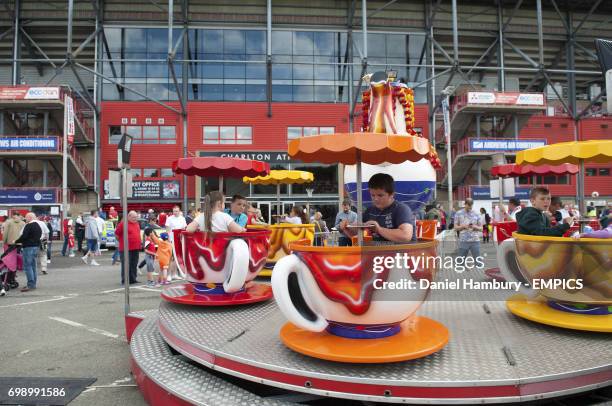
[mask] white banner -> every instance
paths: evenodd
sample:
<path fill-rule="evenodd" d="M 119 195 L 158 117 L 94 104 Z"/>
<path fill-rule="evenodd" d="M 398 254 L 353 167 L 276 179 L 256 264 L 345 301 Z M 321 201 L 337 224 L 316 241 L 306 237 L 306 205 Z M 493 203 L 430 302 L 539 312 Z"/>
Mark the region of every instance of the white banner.
<path fill-rule="evenodd" d="M 450 117 L 449 108 L 448 97 L 444 97 L 442 100 L 443 117 L 444 121 L 444 127 L 445 139 L 447 144 L 450 144 Z"/>
<path fill-rule="evenodd" d="M 27 100 L 51 100 L 60 98 L 60 87 L 30 87 L 23 98 Z"/>
<path fill-rule="evenodd" d="M 64 100 L 65 104 L 65 108 L 64 110 L 65 114 L 66 134 L 68 136 L 74 136 L 75 134 L 74 110 L 74 105 L 73 100 L 70 96 L 66 95 Z"/>
<path fill-rule="evenodd" d="M 543 93 L 529 93 L 507 92 L 468 92 L 467 99 L 468 104 L 485 104 L 508 105 L 544 106 L 545 104 Z"/>

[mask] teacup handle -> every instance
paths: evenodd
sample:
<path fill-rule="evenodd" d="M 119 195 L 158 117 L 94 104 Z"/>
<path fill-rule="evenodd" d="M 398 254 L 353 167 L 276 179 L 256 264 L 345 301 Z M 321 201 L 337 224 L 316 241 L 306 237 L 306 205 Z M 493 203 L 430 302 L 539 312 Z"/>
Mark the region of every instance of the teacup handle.
<path fill-rule="evenodd" d="M 238 291 L 243 288 L 249 271 L 249 259 L 250 255 L 247 243 L 242 239 L 234 239 L 227 245 L 226 267 L 228 263 L 230 265 L 229 272 L 227 277 L 223 284 L 225 292 L 230 293 Z"/>
<path fill-rule="evenodd" d="M 309 306 L 308 301 L 300 284 L 300 272 L 309 272 L 304 263 L 295 255 L 291 254 L 280 259 L 276 264 L 273 270 L 271 279 L 272 287 L 275 299 L 280 309 L 287 319 L 298 327 L 311 331 L 318 332 L 325 330 L 328 324 L 326 320 Z"/>
<path fill-rule="evenodd" d="M 497 257 L 499 268 L 501 273 L 507 281 L 515 282 L 519 282 L 524 285 L 529 283 L 521 273 L 516 257 L 516 246 L 514 238 L 508 238 L 500 243 L 497 250 Z M 524 286 L 522 287 L 528 295 L 535 295 L 537 293 L 531 289 Z"/>

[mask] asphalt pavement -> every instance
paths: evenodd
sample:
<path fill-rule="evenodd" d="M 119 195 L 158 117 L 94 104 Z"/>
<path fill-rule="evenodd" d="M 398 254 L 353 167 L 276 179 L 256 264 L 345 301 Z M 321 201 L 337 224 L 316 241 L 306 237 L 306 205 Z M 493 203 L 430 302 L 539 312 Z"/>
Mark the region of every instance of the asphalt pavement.
<path fill-rule="evenodd" d="M 146 405 L 130 373 L 129 350 L 125 335 L 124 318 L 124 292 L 120 283 L 120 265 L 111 266 L 111 252 L 104 252 L 98 260 L 100 266 L 85 265 L 78 254 L 72 258 L 54 255 L 48 267 L 48 275 L 38 275 L 37 289 L 23 293 L 18 290 L 10 290 L 7 296 L 0 298 L 0 341 L 3 347 L 0 353 L 0 377 L 33 377 L 96 378 L 95 382 L 74 400 L 70 405 Z M 131 300 L 132 310 L 156 309 L 159 305 L 159 289 L 143 288 L 140 283 L 131 286 Z M 19 286 L 25 286 L 25 275 L 18 271 Z M 138 278 L 144 283 L 145 274 Z"/>
<path fill-rule="evenodd" d="M 0 341 L 3 347 L 0 353 L 0 377 L 35 377 L 96 378 L 95 382 L 74 400 L 70 405 L 124 405 L 137 406 L 146 404 L 131 375 L 129 362 L 130 354 L 125 335 L 124 318 L 124 291 L 120 283 L 120 265 L 111 265 L 111 251 L 104 252 L 98 259 L 100 266 L 85 265 L 78 254 L 72 258 L 60 256 L 55 250 L 47 275 L 39 275 L 37 289 L 23 293 L 18 290 L 10 290 L 7 296 L 0 298 Z M 141 283 L 131 286 L 131 311 L 158 309 L 161 288 L 144 288 L 145 274 L 138 277 Z M 494 266 L 494 246 L 490 243 L 483 246 L 488 266 Z M 448 241 L 440 245 L 440 253 L 451 254 L 455 247 L 455 241 Z M 25 286 L 25 275 L 20 271 L 17 278 L 21 286 Z"/>

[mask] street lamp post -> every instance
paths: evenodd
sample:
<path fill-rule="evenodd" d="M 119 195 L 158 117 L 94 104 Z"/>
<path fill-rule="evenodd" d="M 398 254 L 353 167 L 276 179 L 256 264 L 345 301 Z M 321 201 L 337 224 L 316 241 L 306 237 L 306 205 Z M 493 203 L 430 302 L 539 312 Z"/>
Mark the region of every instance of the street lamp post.
<path fill-rule="evenodd" d="M 123 217 L 122 220 L 124 225 L 123 230 L 123 252 L 122 271 L 125 290 L 125 298 L 124 311 L 126 318 L 130 312 L 129 285 L 130 287 L 129 272 L 129 260 L 128 227 L 128 209 L 127 205 L 128 189 L 128 171 L 130 167 L 131 148 L 133 137 L 124 133 L 119 143 L 117 151 L 117 158 L 118 166 L 121 170 L 121 184 L 122 188 L 121 197 L 121 201 Z"/>
<path fill-rule="evenodd" d="M 442 92 L 442 103 L 444 123 L 445 140 L 447 151 L 447 167 L 448 189 L 448 212 L 451 213 L 453 208 L 453 194 L 452 164 L 451 141 L 451 127 L 450 123 L 449 100 L 451 95 L 454 94 L 455 88 L 454 86 L 447 86 Z"/>

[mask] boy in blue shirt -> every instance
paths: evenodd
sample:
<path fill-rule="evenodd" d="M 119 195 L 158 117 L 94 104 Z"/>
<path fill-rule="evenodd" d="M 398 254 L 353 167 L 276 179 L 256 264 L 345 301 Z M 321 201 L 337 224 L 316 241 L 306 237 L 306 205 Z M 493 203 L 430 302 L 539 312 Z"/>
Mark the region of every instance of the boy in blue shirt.
<path fill-rule="evenodd" d="M 247 204 L 246 198 L 240 195 L 234 195 L 231 201 L 230 208 L 224 211 L 231 216 L 235 223 L 244 228 L 247 226 L 248 216 L 244 212 L 246 208 Z"/>
<path fill-rule="evenodd" d="M 364 225 L 370 226 L 374 241 L 387 241 L 399 243 L 406 243 L 416 240 L 415 225 L 415 218 L 410 208 L 405 204 L 394 199 L 394 179 L 388 174 L 379 173 L 372 176 L 368 182 L 369 190 L 372 202 L 372 206 L 368 207 L 363 214 L 363 219 Z"/>

